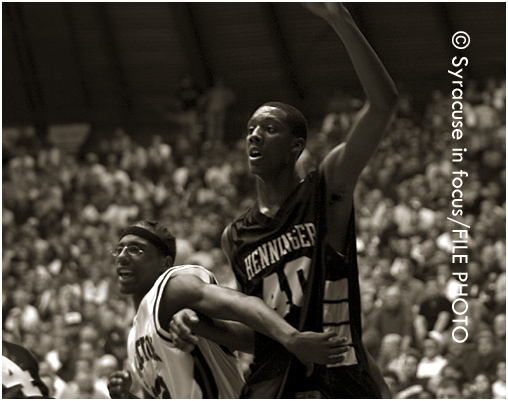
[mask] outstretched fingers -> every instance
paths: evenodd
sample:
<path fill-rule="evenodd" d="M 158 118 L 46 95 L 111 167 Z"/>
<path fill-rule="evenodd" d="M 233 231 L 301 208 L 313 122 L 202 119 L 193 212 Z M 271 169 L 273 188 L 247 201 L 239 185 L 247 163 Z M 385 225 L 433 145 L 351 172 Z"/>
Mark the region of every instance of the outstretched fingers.
<path fill-rule="evenodd" d="M 323 333 L 323 339 L 326 343 L 326 355 L 325 357 L 326 363 L 338 363 L 344 361 L 344 354 L 349 351 L 349 350 L 352 345 L 347 337 L 339 337 L 338 333 L 331 332 Z"/>
<path fill-rule="evenodd" d="M 300 340 L 297 345 L 293 348 L 292 352 L 305 364 L 312 363 L 323 365 L 340 362 L 343 358 L 343 354 L 349 350 L 350 346 L 350 341 L 345 337 L 339 337 L 336 333 L 330 332 L 326 333 L 308 332 L 300 333 Z"/>
<path fill-rule="evenodd" d="M 173 342 L 176 347 L 186 352 L 191 352 L 198 343 L 198 338 L 192 331 L 189 326 L 190 324 L 199 322 L 199 319 L 193 310 L 184 309 L 174 315 L 169 326 L 169 331 Z"/>

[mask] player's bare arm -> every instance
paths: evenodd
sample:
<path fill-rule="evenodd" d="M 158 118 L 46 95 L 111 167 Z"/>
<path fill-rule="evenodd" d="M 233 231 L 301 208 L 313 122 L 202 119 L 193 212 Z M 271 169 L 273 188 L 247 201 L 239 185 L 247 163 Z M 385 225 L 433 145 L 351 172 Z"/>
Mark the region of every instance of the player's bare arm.
<path fill-rule="evenodd" d="M 324 364 L 336 361 L 347 348 L 343 346 L 344 340 L 339 338 L 333 333 L 300 332 L 289 324 L 259 298 L 245 295 L 237 291 L 204 282 L 199 278 L 193 275 L 176 275 L 167 283 L 163 296 L 164 301 L 161 305 L 159 318 L 164 327 L 168 327 L 173 314 L 184 308 L 190 308 L 211 318 L 236 321 L 243 323 L 254 330 L 268 336 L 277 341 L 304 362 Z M 222 344 L 226 337 L 221 338 L 212 338 Z M 240 330 L 239 326 L 235 326 L 236 330 Z"/>
<path fill-rule="evenodd" d="M 366 102 L 358 114 L 349 132 L 345 143 L 339 145 L 328 154 L 322 165 L 328 190 L 327 198 L 328 208 L 328 221 L 329 237 L 334 239 L 330 244 L 339 252 L 343 251 L 346 229 L 349 219 L 355 184 L 359 175 L 373 154 L 392 118 L 396 107 L 398 93 L 394 83 L 377 55 L 358 28 L 346 7 L 340 3 L 304 3 L 308 9 L 324 19 L 335 31 L 342 41 L 348 53 L 366 96 Z"/>
<path fill-rule="evenodd" d="M 192 351 L 199 341 L 199 336 L 204 337 L 233 351 L 239 351 L 254 354 L 254 331 L 240 322 L 227 321 L 210 318 L 193 310 L 185 308 L 174 314 L 169 325 L 169 329 L 174 345 L 178 348 L 186 352 Z"/>

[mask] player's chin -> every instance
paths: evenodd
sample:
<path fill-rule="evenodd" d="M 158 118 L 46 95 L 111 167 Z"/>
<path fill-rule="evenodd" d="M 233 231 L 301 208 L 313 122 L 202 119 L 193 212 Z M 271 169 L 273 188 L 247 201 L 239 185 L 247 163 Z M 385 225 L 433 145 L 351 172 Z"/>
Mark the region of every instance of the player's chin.
<path fill-rule="evenodd" d="M 135 292 L 135 288 L 131 285 L 118 281 L 117 284 L 117 286 L 119 290 L 119 292 L 125 295 L 130 295 L 134 293 Z"/>
<path fill-rule="evenodd" d="M 251 161 L 249 161 L 250 172 L 253 174 L 254 174 L 257 172 L 255 171 L 259 169 L 259 166 L 256 164 L 258 163 L 254 163 Z"/>
<path fill-rule="evenodd" d="M 268 175 L 266 166 L 264 166 L 260 164 L 251 164 L 250 167 L 251 174 L 252 174 L 262 179 L 263 179 Z"/>

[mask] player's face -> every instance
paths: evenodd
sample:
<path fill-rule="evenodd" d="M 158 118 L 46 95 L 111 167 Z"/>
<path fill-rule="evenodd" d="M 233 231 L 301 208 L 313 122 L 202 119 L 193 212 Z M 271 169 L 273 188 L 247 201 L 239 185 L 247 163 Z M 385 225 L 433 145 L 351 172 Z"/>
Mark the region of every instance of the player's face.
<path fill-rule="evenodd" d="M 267 106 L 263 106 L 255 111 L 248 123 L 247 128 L 248 133 L 246 138 L 247 152 L 251 172 L 263 178 L 267 178 L 279 174 L 286 169 L 294 167 L 295 159 L 293 146 L 296 140 L 295 136 L 291 133 L 288 125 L 286 121 L 287 116 L 285 112 L 275 107 Z"/>
<path fill-rule="evenodd" d="M 159 276 L 164 264 L 164 257 L 158 249 L 151 243 L 143 238 L 130 234 L 125 236 L 118 242 L 117 246 L 119 253 L 115 258 L 115 264 L 118 281 L 117 282 L 121 293 L 125 294 L 143 296 L 149 291 Z"/>

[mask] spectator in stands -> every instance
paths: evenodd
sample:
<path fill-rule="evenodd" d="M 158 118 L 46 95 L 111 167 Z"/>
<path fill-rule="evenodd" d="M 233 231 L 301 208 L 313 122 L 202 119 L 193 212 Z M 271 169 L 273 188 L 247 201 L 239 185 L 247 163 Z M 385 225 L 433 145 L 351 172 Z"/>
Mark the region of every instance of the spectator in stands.
<path fill-rule="evenodd" d="M 415 349 L 410 349 L 405 354 L 405 358 L 400 371 L 398 372 L 400 381 L 400 391 L 397 398 L 409 398 L 412 394 L 417 394 L 424 390 L 426 385 L 427 380 L 418 378 L 417 373 L 418 365 L 422 355 Z"/>
<path fill-rule="evenodd" d="M 454 364 L 447 361 L 447 364 L 441 369 L 437 384 L 438 384 L 441 379 L 450 378 L 456 380 L 462 387 L 466 383 L 466 379 L 463 367 L 460 365 Z"/>
<path fill-rule="evenodd" d="M 422 347 L 423 349 L 423 356 L 418 365 L 417 373 L 417 377 L 421 379 L 428 379 L 439 376 L 442 368 L 447 364 L 447 360 L 441 355 L 441 347 L 439 342 L 433 338 L 429 337 L 423 341 Z"/>
<path fill-rule="evenodd" d="M 487 374 L 483 373 L 478 373 L 475 377 L 473 381 L 468 387 L 467 392 L 469 396 L 468 398 L 477 399 L 492 399 L 493 397 L 492 389 L 492 385 L 490 380 Z"/>
<path fill-rule="evenodd" d="M 366 348 L 372 356 L 376 359 L 378 358 L 380 344 L 379 339 L 380 335 L 378 329 L 373 326 L 373 318 L 376 305 L 375 307 L 376 287 L 372 290 L 361 290 L 362 326 L 362 339 Z"/>
<path fill-rule="evenodd" d="M 73 380 L 69 383 L 69 387 L 66 392 L 66 398 L 77 399 L 101 399 L 105 398 L 104 394 L 96 389 L 94 385 L 96 379 L 92 371 L 88 368 L 84 368 L 77 371 L 75 375 Z"/>
<path fill-rule="evenodd" d="M 173 151 L 170 145 L 164 142 L 160 135 L 155 135 L 151 137 L 151 142 L 147 150 L 147 160 L 146 173 L 149 179 L 154 183 L 158 182 L 162 174 L 166 172 L 165 169 L 165 164 L 172 162 Z"/>
<path fill-rule="evenodd" d="M 206 131 L 208 140 L 221 143 L 224 139 L 226 116 L 228 108 L 232 105 L 236 98 L 234 91 L 226 85 L 222 77 L 217 77 L 215 80 L 214 85 L 205 92 L 203 96 L 203 99 L 205 111 Z"/>
<path fill-rule="evenodd" d="M 89 278 L 85 279 L 82 284 L 83 292 L 83 301 L 95 303 L 97 305 L 101 305 L 108 299 L 110 282 L 105 278 L 101 269 L 98 265 L 94 265 L 89 267 L 88 272 Z"/>
<path fill-rule="evenodd" d="M 37 308 L 31 305 L 31 295 L 26 289 L 18 288 L 13 295 L 13 307 L 8 314 L 5 321 L 5 328 L 14 333 L 21 339 L 24 333 L 37 331 L 40 324 L 40 317 Z"/>
<path fill-rule="evenodd" d="M 459 399 L 463 397 L 461 385 L 456 380 L 449 378 L 444 378 L 439 384 L 436 393 L 436 399 Z"/>
<path fill-rule="evenodd" d="M 381 371 L 390 370 L 396 370 L 400 355 L 401 355 L 401 347 L 402 337 L 398 334 L 392 333 L 390 334 L 386 334 L 382 339 L 378 358 L 377 356 L 377 360 L 379 367 Z"/>
<path fill-rule="evenodd" d="M 433 331 L 441 334 L 450 327 L 452 318 L 452 304 L 440 291 L 437 281 L 434 277 L 429 277 L 425 285 L 425 294 L 424 298 L 420 304 L 418 314 L 414 322 L 416 335 L 420 344 L 426 337 L 429 333 Z"/>
<path fill-rule="evenodd" d="M 489 377 L 493 377 L 496 375 L 497 365 L 500 359 L 504 359 L 505 356 L 500 354 L 496 346 L 495 337 L 491 330 L 487 329 L 480 332 L 476 335 L 476 345 L 477 343 L 476 357 L 472 361 L 472 366 L 471 374 L 475 375 L 482 372 L 486 373 Z"/>
<path fill-rule="evenodd" d="M 424 294 L 425 284 L 420 280 L 414 277 L 414 262 L 407 256 L 405 257 L 397 257 L 391 267 L 391 274 L 395 279 L 395 283 L 399 288 L 402 299 L 412 306 L 418 305 L 422 302 Z M 408 240 L 405 245 L 407 248 L 407 254 L 410 254 L 410 245 Z"/>
<path fill-rule="evenodd" d="M 494 316 L 492 327 L 496 340 L 497 349 L 500 354 L 505 355 L 506 353 L 506 313 L 500 313 Z"/>
<path fill-rule="evenodd" d="M 53 372 L 65 382 L 69 382 L 73 378 L 75 367 L 75 362 L 77 355 L 73 351 L 73 347 L 66 337 L 62 336 L 55 339 L 55 348 L 48 353 L 45 359 L 50 366 Z"/>
<path fill-rule="evenodd" d="M 100 395 L 100 399 L 101 398 L 105 399 L 110 398 L 109 393 L 107 386 L 107 382 L 110 375 L 115 371 L 119 369 L 118 361 L 116 357 L 110 354 L 105 354 L 95 361 L 94 368 L 93 366 L 95 379 L 94 384 L 94 390 L 96 394 Z"/>
<path fill-rule="evenodd" d="M 182 133 L 181 137 L 186 137 L 193 146 L 197 145 L 200 138 L 199 136 L 201 131 L 200 127 L 200 119 L 202 90 L 191 75 L 185 72 L 181 77 L 176 95 L 178 103 L 178 108 L 179 120 L 182 127 Z"/>
<path fill-rule="evenodd" d="M 492 388 L 493 398 L 498 399 L 506 399 L 506 361 L 500 361 L 497 363 L 496 376 L 494 381 L 492 384 Z"/>
<path fill-rule="evenodd" d="M 402 338 L 400 347 L 402 351 L 407 350 L 413 341 L 413 320 L 411 311 L 409 306 L 402 301 L 400 290 L 395 284 L 386 289 L 383 299 L 383 303 L 381 307 L 375 311 L 372 324 L 378 331 L 382 338 L 389 334 L 399 334 Z"/>

